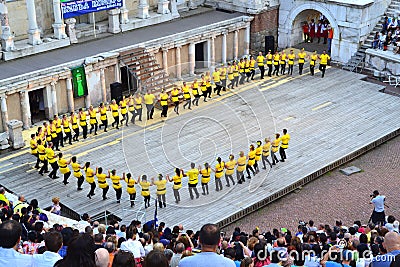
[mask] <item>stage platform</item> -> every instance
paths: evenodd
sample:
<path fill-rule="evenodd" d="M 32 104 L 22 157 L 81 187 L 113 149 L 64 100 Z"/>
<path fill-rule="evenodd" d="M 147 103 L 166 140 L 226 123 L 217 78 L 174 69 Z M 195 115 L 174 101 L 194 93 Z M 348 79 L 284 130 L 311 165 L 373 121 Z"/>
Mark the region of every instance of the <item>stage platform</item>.
<path fill-rule="evenodd" d="M 204 103 L 200 99 L 200 106 L 189 111 L 181 109 L 181 114 L 177 117 L 170 108 L 168 121 L 157 120 L 148 125 L 142 124 L 109 131 L 108 135 L 102 134 L 62 149 L 67 156 L 77 155 L 80 163 L 90 161 L 93 167 L 101 166 L 106 170 L 115 168 L 120 175 L 124 172 L 131 172 L 136 177 L 142 173 L 154 178 L 159 173 L 172 175 L 176 166 L 188 170 L 191 161 L 198 165 L 207 162 L 214 166 L 219 155 L 226 161 L 231 153 L 237 157 L 240 150 L 247 152 L 250 144 L 268 137 L 287 128 L 291 136 L 286 162 L 280 162 L 271 169 L 264 170 L 260 168 L 260 173 L 244 184 L 228 188 L 223 177 L 223 190 L 216 193 L 213 178 L 209 185 L 210 194 L 190 201 L 187 186 L 187 178 L 184 178 L 180 205 L 174 203 L 172 184 L 168 183 L 167 208 L 158 209 L 158 219 L 170 226 L 182 223 L 186 229 L 198 229 L 203 223 L 212 222 L 227 225 L 305 184 L 400 133 L 400 98 L 379 92 L 383 87 L 362 80 L 365 76 L 329 67 L 325 79 L 318 72 L 314 77 L 307 74 L 269 78 L 254 81 L 240 88 Z M 19 151 L 0 158 L 0 183 L 16 194 L 23 193 L 28 199 L 37 198 L 42 207 L 50 206 L 52 196 L 60 196 L 62 204 L 81 214 L 86 212 L 93 216 L 108 211 L 123 219 L 124 224 L 137 217 L 144 221 L 154 218 L 154 205 L 143 214 L 140 186 L 136 186 L 138 193 L 136 208 L 130 209 L 125 183 L 122 204 L 116 204 L 114 191 L 110 189 L 107 200 L 102 202 L 100 189 L 96 188 L 96 194 L 91 201 L 86 196 L 90 188 L 85 182 L 83 191 L 76 191 L 76 178 L 70 177 L 70 184 L 64 186 L 61 179 L 54 180 L 39 175 L 32 168 L 34 159 L 26 152 Z M 155 197 L 155 187 L 150 194 Z M 155 117 L 160 117 L 157 109 Z M 201 185 L 197 187 L 201 194 Z"/>

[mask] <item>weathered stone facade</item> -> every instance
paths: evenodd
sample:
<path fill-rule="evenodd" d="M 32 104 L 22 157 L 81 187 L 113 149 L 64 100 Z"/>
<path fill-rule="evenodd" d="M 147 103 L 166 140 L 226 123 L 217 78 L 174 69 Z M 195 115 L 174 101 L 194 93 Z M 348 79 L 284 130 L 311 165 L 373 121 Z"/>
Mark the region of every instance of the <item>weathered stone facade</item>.
<path fill-rule="evenodd" d="M 276 7 L 270 8 L 263 12 L 258 14 L 253 14 L 254 18 L 251 24 L 251 40 L 250 38 L 251 46 L 251 51 L 265 51 L 265 36 L 274 36 L 275 44 L 277 44 L 278 36 L 278 21 L 279 9 L 277 5 Z"/>
<path fill-rule="evenodd" d="M 365 67 L 379 72 L 383 75 L 389 75 L 400 76 L 400 56 L 394 55 L 392 51 L 386 51 L 370 49 L 367 49 L 366 52 Z"/>

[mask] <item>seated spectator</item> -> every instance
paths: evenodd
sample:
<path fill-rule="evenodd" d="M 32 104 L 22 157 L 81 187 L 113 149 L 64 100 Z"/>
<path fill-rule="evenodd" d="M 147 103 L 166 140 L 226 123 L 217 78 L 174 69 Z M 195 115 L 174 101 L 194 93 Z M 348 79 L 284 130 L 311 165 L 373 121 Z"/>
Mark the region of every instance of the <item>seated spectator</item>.
<path fill-rule="evenodd" d="M 0 200 L 5 202 L 6 204 L 6 206 L 10 206 L 10 202 L 9 201 L 5 195 L 6 191 L 5 191 L 4 187 L 0 187 Z"/>
<path fill-rule="evenodd" d="M 8 220 L 0 224 L 0 266 L 11 266 L 15 267 L 20 266 L 29 267 L 33 266 L 33 259 L 31 255 L 25 255 L 18 252 L 17 251 L 18 244 L 20 243 L 22 230 L 21 225 L 17 222 L 12 220 Z"/>
<path fill-rule="evenodd" d="M 23 243 L 22 247 L 24 255 L 25 254 L 29 254 L 31 255 L 36 254 L 39 246 L 38 237 L 38 235 L 36 231 L 29 231 L 28 234 L 28 240 L 24 242 Z"/>
<path fill-rule="evenodd" d="M 379 38 L 379 32 L 376 32 L 373 39 L 372 46 L 373 49 L 377 49 L 378 48 Z"/>
<path fill-rule="evenodd" d="M 63 258 L 58 254 L 58 252 L 62 246 L 63 242 L 61 233 L 60 233 L 56 231 L 53 231 L 46 233 L 44 237 L 45 247 L 46 251 L 42 254 L 37 254 L 33 255 L 33 259 L 34 265 L 36 267 L 53 267 L 55 263 L 61 259 Z"/>
<path fill-rule="evenodd" d="M 50 210 L 50 214 L 51 213 L 58 215 L 61 215 L 61 213 L 60 198 L 58 197 L 53 197 L 52 200 L 53 204 Z"/>
<path fill-rule="evenodd" d="M 174 253 L 173 252 L 171 249 L 165 249 L 164 252 L 164 254 L 168 261 L 168 266 L 170 266 L 170 263 Z"/>
<path fill-rule="evenodd" d="M 22 208 L 26 208 L 30 205 L 26 202 L 24 195 L 20 195 L 18 196 L 18 200 L 15 204 L 14 202 L 14 206 L 13 209 L 15 214 L 19 213 L 22 217 L 23 214 L 21 212 Z"/>
<path fill-rule="evenodd" d="M 97 248 L 95 252 L 95 261 L 96 267 L 108 267 L 109 265 L 109 255 L 108 251 L 104 248 Z"/>
<path fill-rule="evenodd" d="M 73 236 L 73 231 L 71 227 L 65 227 L 67 228 L 63 228 L 61 231 L 63 241 L 63 245 L 59 251 L 59 255 L 63 258 L 66 256 L 67 250 L 67 246 L 68 248 L 69 243 Z"/>
<path fill-rule="evenodd" d="M 386 39 L 386 35 L 384 31 L 381 31 L 381 33 L 379 35 L 378 49 L 382 50 L 384 46 L 384 43 Z"/>
<path fill-rule="evenodd" d="M 135 258 L 132 252 L 128 251 L 120 250 L 115 254 L 114 259 L 112 265 L 112 267 L 132 267 L 139 266 L 135 264 Z"/>
<path fill-rule="evenodd" d="M 383 247 L 387 250 L 387 254 L 383 257 L 378 257 L 374 258 L 370 265 L 372 267 L 383 267 L 390 266 L 391 263 L 395 257 L 396 256 L 400 254 L 400 235 L 394 232 L 390 232 L 386 234 L 384 238 Z"/>
<path fill-rule="evenodd" d="M 389 31 L 386 36 L 383 46 L 383 50 L 385 51 L 389 48 L 387 47 L 392 44 L 392 32 Z"/>
<path fill-rule="evenodd" d="M 144 261 L 144 266 L 147 267 L 169 267 L 169 264 L 166 256 L 161 252 L 153 250 L 147 255 Z"/>
<path fill-rule="evenodd" d="M 127 236 L 128 240 L 121 243 L 121 245 L 120 249 L 132 252 L 133 256 L 138 264 L 141 260 L 141 258 L 145 256 L 145 252 L 143 247 L 141 243 L 137 239 L 137 231 L 136 227 L 132 226 L 129 226 L 126 233 L 126 238 Z"/>
<path fill-rule="evenodd" d="M 65 257 L 61 260 L 55 263 L 54 267 L 95 267 L 95 247 L 93 237 L 85 233 L 79 234 L 73 237 L 70 242 L 67 249 L 67 253 Z"/>
<path fill-rule="evenodd" d="M 182 256 L 183 251 L 185 251 L 185 247 L 183 243 L 177 243 L 174 248 L 175 252 L 171 259 L 170 266 L 171 267 L 177 267 Z"/>
<path fill-rule="evenodd" d="M 201 228 L 199 236 L 199 242 L 202 249 L 201 253 L 199 253 L 192 257 L 186 257 L 181 260 L 178 267 L 194 266 L 201 267 L 211 266 L 228 267 L 235 267 L 235 263 L 231 260 L 220 256 L 216 254 L 216 251 L 220 241 L 220 230 L 218 226 L 214 224 L 206 224 Z"/>

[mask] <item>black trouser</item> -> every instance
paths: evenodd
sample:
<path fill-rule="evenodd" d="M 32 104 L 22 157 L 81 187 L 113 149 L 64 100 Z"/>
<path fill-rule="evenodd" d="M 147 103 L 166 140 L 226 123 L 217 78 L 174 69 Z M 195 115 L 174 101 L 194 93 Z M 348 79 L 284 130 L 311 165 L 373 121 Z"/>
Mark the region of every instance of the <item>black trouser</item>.
<path fill-rule="evenodd" d="M 259 171 L 258 161 L 256 160 L 254 165 L 254 169 L 257 174 Z"/>
<path fill-rule="evenodd" d="M 250 70 L 251 80 L 254 80 L 255 70 L 254 68 Z"/>
<path fill-rule="evenodd" d="M 82 176 L 78 178 L 76 179 L 78 179 L 77 183 L 77 187 L 78 189 L 82 189 L 82 187 L 81 187 L 84 181 L 84 177 Z"/>
<path fill-rule="evenodd" d="M 166 207 L 166 198 L 165 194 L 157 194 L 158 203 L 160 208 L 165 207 Z"/>
<path fill-rule="evenodd" d="M 122 194 L 122 188 L 118 188 L 120 189 L 114 189 L 116 193 L 116 197 L 118 204 L 120 202 Z"/>
<path fill-rule="evenodd" d="M 192 100 L 192 104 L 198 106 L 199 98 L 200 100 L 200 95 L 196 95 L 193 101 Z"/>
<path fill-rule="evenodd" d="M 109 188 L 108 184 L 107 187 L 103 188 L 102 189 L 102 196 L 103 200 L 106 200 L 107 198 L 107 196 L 106 196 L 109 189 Z"/>
<path fill-rule="evenodd" d="M 314 72 L 315 66 L 314 65 L 310 65 L 310 71 L 312 76 L 314 76 Z"/>
<path fill-rule="evenodd" d="M 87 134 L 88 130 L 87 125 L 83 125 L 85 126 L 81 126 L 82 130 L 82 134 L 84 139 L 88 138 L 87 137 Z"/>
<path fill-rule="evenodd" d="M 48 163 L 47 159 L 43 159 L 45 160 L 41 160 L 41 161 L 43 164 L 41 168 L 40 169 L 39 174 L 43 175 L 43 172 L 47 172 L 48 170 Z"/>
<path fill-rule="evenodd" d="M 374 210 L 371 216 L 371 221 L 376 225 L 381 225 L 381 226 L 385 225 L 385 213 L 384 211 L 380 212 L 377 212 Z"/>
<path fill-rule="evenodd" d="M 234 76 L 234 84 L 237 88 L 238 86 L 239 80 L 239 76 Z M 233 85 L 232 88 L 233 90 Z"/>
<path fill-rule="evenodd" d="M 56 161 L 52 163 L 50 163 L 50 164 L 52 168 L 52 170 L 49 175 L 50 178 L 55 179 L 56 179 L 56 177 L 57 171 L 59 167 L 57 163 L 57 161 Z"/>
<path fill-rule="evenodd" d="M 281 74 L 284 75 L 286 70 L 286 63 L 282 64 L 280 64 Z"/>
<path fill-rule="evenodd" d="M 288 64 L 288 75 L 292 75 L 293 73 L 293 66 L 295 65 L 291 64 Z"/>
<path fill-rule="evenodd" d="M 279 76 L 279 64 L 275 65 L 274 64 L 274 69 L 273 74 L 276 74 L 276 76 Z"/>
<path fill-rule="evenodd" d="M 245 72 L 247 78 L 246 80 L 248 83 L 251 76 L 251 72 L 249 71 L 247 72 Z"/>
<path fill-rule="evenodd" d="M 203 195 L 208 195 L 209 193 L 208 187 L 208 183 L 201 183 L 202 187 L 203 194 L 202 192 Z"/>
<path fill-rule="evenodd" d="M 133 194 L 129 194 L 130 198 L 130 202 L 132 208 L 133 207 L 135 203 L 134 202 L 136 197 L 136 193 L 131 193 Z"/>
<path fill-rule="evenodd" d="M 207 94 L 209 98 L 211 98 L 212 88 L 212 86 L 208 86 L 206 87 L 207 89 Z"/>
<path fill-rule="evenodd" d="M 279 161 L 275 153 L 277 152 L 272 152 L 271 150 L 272 165 L 274 165 L 279 162 Z"/>
<path fill-rule="evenodd" d="M 268 70 L 268 76 L 271 77 L 272 71 L 272 64 L 267 64 Z"/>
<path fill-rule="evenodd" d="M 252 166 L 251 167 L 248 163 L 246 166 L 247 178 L 249 179 L 251 178 L 250 174 L 250 170 L 252 172 L 253 176 L 255 175 L 255 171 Z"/>
<path fill-rule="evenodd" d="M 173 193 L 175 198 L 175 202 L 178 203 L 179 203 L 180 199 L 179 189 L 173 189 Z"/>
<path fill-rule="evenodd" d="M 227 185 L 225 186 L 230 187 L 230 184 L 229 179 L 231 179 L 233 185 L 235 185 L 235 183 L 232 175 L 229 175 L 225 174 L 225 178 L 227 183 Z"/>
<path fill-rule="evenodd" d="M 36 161 L 35 168 L 38 169 L 40 168 L 39 163 L 40 165 L 40 161 L 38 153 L 34 154 L 31 155 L 34 155 L 36 157 Z"/>
<path fill-rule="evenodd" d="M 162 108 L 161 117 L 167 117 L 168 107 L 168 105 L 163 105 Z"/>
<path fill-rule="evenodd" d="M 266 161 L 272 169 L 272 165 L 268 158 L 268 156 L 266 156 L 262 155 L 262 158 L 263 168 L 266 169 L 266 163 L 265 165 Z"/>
<path fill-rule="evenodd" d="M 244 175 L 243 171 L 240 171 L 236 170 L 237 180 L 239 184 L 240 184 L 245 181 L 244 176 Z"/>
<path fill-rule="evenodd" d="M 244 72 L 240 72 L 240 79 L 239 84 L 244 84 L 244 81 L 246 77 L 246 74 Z"/>
<path fill-rule="evenodd" d="M 146 104 L 147 118 L 147 120 L 152 119 L 153 119 L 154 107 L 154 105 L 152 104 Z"/>
<path fill-rule="evenodd" d="M 202 91 L 203 94 L 202 95 L 204 98 L 204 102 L 207 102 L 206 98 L 207 100 L 207 95 L 208 93 L 206 89 L 206 91 Z"/>
<path fill-rule="evenodd" d="M 72 135 L 70 131 L 69 132 L 65 132 L 66 135 L 65 136 L 63 139 L 63 140 L 65 143 L 68 138 L 68 143 L 71 144 L 72 144 Z"/>
<path fill-rule="evenodd" d="M 59 150 L 59 140 L 57 135 L 56 137 L 52 137 L 52 141 L 54 150 Z"/>
<path fill-rule="evenodd" d="M 64 138 L 63 140 L 64 136 L 63 138 L 63 133 L 61 132 L 59 133 L 57 133 L 57 138 L 61 147 L 64 147 Z"/>
<path fill-rule="evenodd" d="M 94 134 L 97 135 L 98 122 L 97 124 L 97 122 L 93 124 L 91 124 L 91 127 L 89 132 L 91 135 L 93 128 L 94 130 Z"/>
<path fill-rule="evenodd" d="M 150 206 L 150 195 L 146 196 L 144 196 L 145 209 L 146 208 Z"/>
<path fill-rule="evenodd" d="M 89 183 L 90 185 L 90 190 L 87 196 L 90 198 L 91 196 L 95 195 L 94 190 L 95 192 L 96 185 L 94 181 L 93 183 Z"/>
<path fill-rule="evenodd" d="M 190 198 L 192 199 L 194 198 L 193 193 L 193 191 L 196 195 L 196 198 L 200 197 L 199 196 L 199 194 L 196 186 L 197 186 L 197 184 L 195 185 L 189 184 L 189 190 Z"/>
<path fill-rule="evenodd" d="M 190 110 L 191 108 L 191 98 L 184 100 L 186 101 L 184 105 L 183 104 L 183 108 L 186 108 L 187 105 Z"/>
<path fill-rule="evenodd" d="M 104 126 L 104 132 L 107 132 L 108 121 L 107 117 L 105 120 L 101 120 L 102 124 L 100 126 L 99 124 L 99 129 Z"/>
<path fill-rule="evenodd" d="M 138 116 L 138 120 L 141 121 L 142 121 L 142 108 L 137 108 L 139 109 L 135 109 L 135 116 Z"/>
<path fill-rule="evenodd" d="M 258 66 L 259 69 L 261 74 L 261 79 L 265 78 L 264 77 L 265 72 L 265 68 L 263 64 L 262 66 Z"/>
<path fill-rule="evenodd" d="M 305 63 L 299 63 L 299 75 L 302 75 L 304 64 Z"/>
<path fill-rule="evenodd" d="M 282 161 L 286 159 L 286 155 L 285 151 L 286 149 L 281 146 L 279 150 L 279 153 Z"/>
<path fill-rule="evenodd" d="M 119 113 L 117 116 L 113 116 L 114 122 L 113 121 L 112 126 L 113 128 L 116 123 L 116 128 L 119 129 Z"/>
<path fill-rule="evenodd" d="M 215 178 L 216 190 L 217 191 L 219 191 L 223 189 L 222 184 L 221 178 Z"/>
<path fill-rule="evenodd" d="M 71 174 L 70 170 L 69 172 L 68 172 L 64 174 L 64 178 L 63 182 L 65 185 L 68 184 L 68 180 Z"/>
<path fill-rule="evenodd" d="M 127 112 L 124 114 L 121 113 L 122 117 L 121 124 L 122 127 L 123 121 L 128 121 L 128 112 Z"/>
<path fill-rule="evenodd" d="M 234 89 L 234 86 L 235 80 L 233 77 L 232 81 L 231 79 L 229 85 L 228 83 L 228 88 Z"/>
<path fill-rule="evenodd" d="M 135 124 L 136 111 L 134 110 L 128 112 L 131 113 L 132 117 L 131 118 L 131 123 Z M 128 126 L 128 119 L 126 122 L 126 126 Z"/>
<path fill-rule="evenodd" d="M 77 141 L 78 141 L 79 133 L 79 127 L 75 129 L 73 129 L 74 131 L 74 138 L 73 136 L 72 140 Z"/>
<path fill-rule="evenodd" d="M 217 93 L 217 95 L 220 95 L 221 89 L 222 89 L 221 84 L 220 82 L 217 82 L 215 83 L 216 87 L 214 89 L 214 93 Z"/>
<path fill-rule="evenodd" d="M 324 64 L 320 64 L 319 69 L 321 71 L 322 75 L 321 77 L 323 78 L 325 74 L 326 69 L 326 65 Z"/>
<path fill-rule="evenodd" d="M 224 92 L 225 90 L 226 92 L 226 77 L 225 79 L 221 79 L 221 86 Z"/>

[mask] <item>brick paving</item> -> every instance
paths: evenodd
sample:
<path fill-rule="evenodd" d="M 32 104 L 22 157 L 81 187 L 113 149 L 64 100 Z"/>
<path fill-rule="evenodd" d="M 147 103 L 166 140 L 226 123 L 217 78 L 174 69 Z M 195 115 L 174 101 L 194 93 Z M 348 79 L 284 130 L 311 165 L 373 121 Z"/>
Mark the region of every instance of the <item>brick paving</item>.
<path fill-rule="evenodd" d="M 234 227 L 239 226 L 242 231 L 251 232 L 257 225 L 262 232 L 274 229 L 272 228 L 285 227 L 295 231 L 299 220 L 313 220 L 317 224 L 321 223 L 334 224 L 336 220 L 341 220 L 346 225 L 351 225 L 354 220 L 359 220 L 363 223 L 367 223 L 373 206 L 369 204 L 369 196 L 373 190 L 379 190 L 381 194 L 386 195 L 387 201 L 386 215 L 393 215 L 400 220 L 400 189 L 399 185 L 400 171 L 400 160 L 399 156 L 400 146 L 400 136 L 385 143 L 371 151 L 310 183 L 297 192 L 289 194 L 255 213 L 249 215 L 224 229 L 230 235 L 233 231 Z M 339 168 L 354 166 L 361 168 L 362 172 L 348 176 L 341 174 Z"/>

